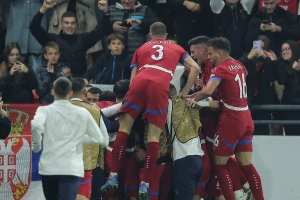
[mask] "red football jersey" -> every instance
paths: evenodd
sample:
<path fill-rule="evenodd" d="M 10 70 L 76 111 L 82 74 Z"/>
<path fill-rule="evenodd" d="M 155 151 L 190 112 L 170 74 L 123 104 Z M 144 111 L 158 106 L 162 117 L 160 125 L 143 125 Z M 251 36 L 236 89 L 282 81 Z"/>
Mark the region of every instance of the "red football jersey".
<path fill-rule="evenodd" d="M 241 111 L 248 110 L 247 97 L 247 90 L 246 81 L 247 71 L 245 67 L 238 61 L 233 59 L 227 59 L 225 62 L 213 68 L 211 72 L 211 76 L 210 80 L 216 80 L 220 81 L 218 88 L 219 96 L 221 100 L 224 104 L 224 106 L 231 110 Z"/>
<path fill-rule="evenodd" d="M 181 47 L 164 39 L 155 39 L 146 43 L 136 50 L 132 60 L 131 68 L 136 67 L 138 68 L 137 76 L 142 76 L 146 79 L 156 82 L 161 83 L 165 89 L 169 90 L 169 85 L 175 70 L 179 62 L 183 63 L 184 59 L 190 55 Z"/>
<path fill-rule="evenodd" d="M 202 74 L 202 78 L 204 85 L 206 85 L 210 78 L 211 72 L 211 71 L 213 68 L 213 67 L 211 63 L 210 59 L 207 59 L 207 61 L 205 63 L 201 68 Z"/>

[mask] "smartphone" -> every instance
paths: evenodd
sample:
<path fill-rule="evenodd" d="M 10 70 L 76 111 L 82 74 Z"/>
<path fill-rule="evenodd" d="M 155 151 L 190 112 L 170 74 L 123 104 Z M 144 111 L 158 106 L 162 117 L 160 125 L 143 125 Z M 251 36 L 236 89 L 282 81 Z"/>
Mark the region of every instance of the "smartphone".
<path fill-rule="evenodd" d="M 260 51 L 261 49 L 261 41 L 254 41 L 253 43 L 253 47 L 254 51 Z"/>
<path fill-rule="evenodd" d="M 129 24 L 125 21 L 124 20 L 120 26 L 127 27 L 125 28 L 129 28 L 133 25 L 129 23 Z"/>
<path fill-rule="evenodd" d="M 272 22 L 268 19 L 266 20 L 262 20 L 262 23 L 265 24 L 270 24 Z"/>

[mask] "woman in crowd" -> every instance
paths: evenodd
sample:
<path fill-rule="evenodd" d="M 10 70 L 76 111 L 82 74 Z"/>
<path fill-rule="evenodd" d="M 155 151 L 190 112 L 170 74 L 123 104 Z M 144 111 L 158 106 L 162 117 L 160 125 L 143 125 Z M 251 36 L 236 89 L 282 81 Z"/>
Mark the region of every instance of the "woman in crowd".
<path fill-rule="evenodd" d="M 281 100 L 281 104 L 296 105 L 300 105 L 300 70 L 298 62 L 300 58 L 300 48 L 296 41 L 287 40 L 289 41 L 284 42 L 281 49 L 281 56 L 275 63 L 275 67 L 278 78 L 278 83 L 275 87 L 278 94 L 279 100 Z M 297 110 L 293 111 L 284 111 L 282 117 L 285 120 L 300 120 L 300 112 Z M 299 135 L 300 125 L 285 125 L 284 127 L 286 135 Z"/>
<path fill-rule="evenodd" d="M 34 103 L 34 98 L 32 92 L 32 90 L 36 89 L 37 85 L 37 80 L 35 75 L 33 71 L 30 67 L 25 66 L 19 59 L 21 52 L 20 47 L 18 43 L 11 42 L 7 44 L 4 50 L 4 61 L 0 65 L 0 92 L 2 92 L 3 98 L 4 103 Z"/>

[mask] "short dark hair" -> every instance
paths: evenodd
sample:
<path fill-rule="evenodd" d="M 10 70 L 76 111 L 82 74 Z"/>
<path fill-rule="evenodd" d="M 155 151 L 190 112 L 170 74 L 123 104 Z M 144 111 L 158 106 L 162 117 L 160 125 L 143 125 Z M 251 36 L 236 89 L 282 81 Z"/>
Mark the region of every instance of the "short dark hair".
<path fill-rule="evenodd" d="M 210 39 L 207 44 L 208 47 L 213 47 L 215 49 L 221 50 L 227 52 L 229 55 L 231 52 L 231 48 L 230 43 L 226 38 L 222 37 L 217 37 Z"/>
<path fill-rule="evenodd" d="M 74 12 L 70 11 L 65 11 L 67 12 L 64 12 L 61 18 L 62 22 L 64 18 L 70 17 L 74 17 L 77 23 L 77 18 Z"/>
<path fill-rule="evenodd" d="M 101 95 L 102 94 L 102 90 L 100 88 L 96 87 L 91 87 L 87 92 L 87 93 L 96 94 L 97 94 Z"/>
<path fill-rule="evenodd" d="M 67 78 L 63 77 L 60 77 L 54 81 L 53 88 L 56 96 L 59 96 L 57 97 L 63 98 L 67 96 L 71 90 L 72 89 L 72 85 L 71 81 Z"/>
<path fill-rule="evenodd" d="M 83 79 L 79 77 L 76 77 L 72 79 L 72 89 L 73 93 L 77 94 L 81 92 L 85 89 L 86 85 Z"/>
<path fill-rule="evenodd" d="M 153 37 L 159 38 L 160 37 L 164 37 L 166 35 L 167 31 L 166 27 L 163 23 L 159 22 L 157 22 L 153 23 L 150 27 L 150 33 L 151 33 Z"/>
<path fill-rule="evenodd" d="M 59 45 L 55 42 L 51 41 L 47 43 L 44 48 L 44 54 L 46 54 L 48 49 L 48 48 L 52 48 L 57 50 L 59 53 L 60 49 L 59 51 Z"/>
<path fill-rule="evenodd" d="M 114 92 L 107 90 L 105 91 L 103 91 L 99 98 L 99 102 L 104 101 L 109 101 L 116 102 L 116 96 Z"/>
<path fill-rule="evenodd" d="M 170 84 L 169 91 L 169 96 L 172 96 L 177 94 L 177 91 L 174 85 L 172 84 Z"/>
<path fill-rule="evenodd" d="M 124 36 L 118 33 L 115 32 L 111 34 L 107 37 L 108 45 L 113 41 L 116 40 L 120 40 L 123 44 L 124 46 L 125 44 L 125 40 Z"/>
<path fill-rule="evenodd" d="M 207 44 L 207 43 L 209 40 L 209 38 L 205 36 L 198 36 L 196 37 L 195 37 L 188 41 L 188 44 L 189 46 L 201 44 Z"/>
<path fill-rule="evenodd" d="M 119 81 L 114 84 L 113 91 L 118 99 L 123 99 L 128 91 L 129 89 L 130 81 L 128 80 L 121 80 Z"/>

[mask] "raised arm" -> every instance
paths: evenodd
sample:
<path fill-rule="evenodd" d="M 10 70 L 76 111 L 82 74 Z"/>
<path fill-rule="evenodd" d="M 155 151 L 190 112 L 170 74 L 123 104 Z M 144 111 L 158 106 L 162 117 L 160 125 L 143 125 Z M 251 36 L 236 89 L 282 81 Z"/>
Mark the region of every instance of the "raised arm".
<path fill-rule="evenodd" d="M 184 59 L 183 63 L 186 68 L 189 69 L 190 73 L 189 73 L 187 82 L 182 91 L 181 92 L 182 95 L 188 95 L 189 92 L 194 83 L 195 83 L 196 79 L 200 72 L 200 68 L 198 64 L 188 55 L 184 58 Z"/>

